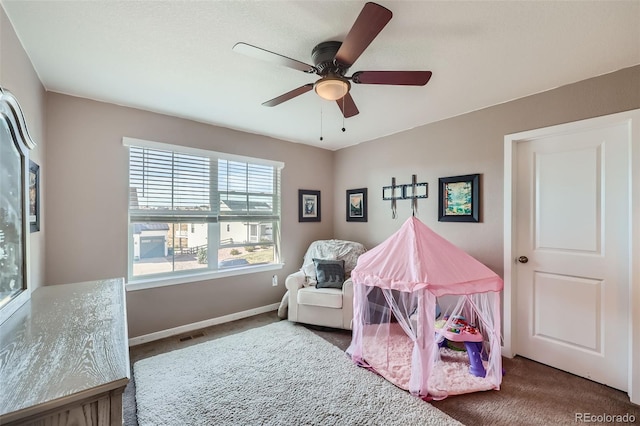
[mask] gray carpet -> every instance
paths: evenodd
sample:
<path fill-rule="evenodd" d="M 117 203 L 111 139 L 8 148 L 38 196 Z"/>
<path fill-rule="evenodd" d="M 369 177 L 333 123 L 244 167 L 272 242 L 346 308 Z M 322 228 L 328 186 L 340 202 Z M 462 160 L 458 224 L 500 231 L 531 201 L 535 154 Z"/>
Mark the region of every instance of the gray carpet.
<path fill-rule="evenodd" d="M 283 321 L 141 360 L 134 364 L 138 422 L 140 426 L 191 425 L 401 425 L 415 424 L 430 425 L 459 425 L 460 423 L 423 401 L 394 386 L 380 377 L 354 365 L 344 352 L 300 325 Z"/>

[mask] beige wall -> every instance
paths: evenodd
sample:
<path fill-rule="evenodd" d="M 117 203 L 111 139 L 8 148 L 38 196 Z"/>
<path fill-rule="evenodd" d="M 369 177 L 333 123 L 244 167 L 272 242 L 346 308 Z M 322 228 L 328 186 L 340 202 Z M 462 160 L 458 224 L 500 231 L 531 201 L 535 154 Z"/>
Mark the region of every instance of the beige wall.
<path fill-rule="evenodd" d="M 315 239 L 331 238 L 333 234 L 333 162 L 334 152 L 144 111 L 49 92 L 47 98 L 47 135 L 50 148 L 47 153 L 49 172 L 47 187 L 49 204 L 47 209 L 48 233 L 46 252 L 47 284 L 55 284 L 127 276 L 127 260 L 128 151 L 122 144 L 123 136 L 282 161 L 286 164 L 282 174 L 282 243 L 285 268 L 278 272 L 280 285 L 272 288 L 271 279 L 273 271 L 152 289 L 128 292 L 128 315 L 130 335 L 132 337 L 235 313 L 279 302 L 284 292 L 284 277 L 300 268 L 307 245 Z M 323 220 L 319 223 L 298 223 L 297 192 L 299 188 L 321 190 Z"/>
<path fill-rule="evenodd" d="M 12 26 L 5 13 L 4 9 L 0 6 L 0 86 L 11 91 L 18 101 L 23 111 L 30 135 L 37 145 L 30 153 L 30 158 L 40 166 L 41 181 L 46 182 L 47 168 L 45 161 L 45 91 L 31 63 L 15 33 Z M 30 283 L 32 290 L 44 284 L 44 257 L 46 226 L 46 190 L 41 187 L 40 224 L 40 231 L 30 234 Z"/>
<path fill-rule="evenodd" d="M 517 100 L 417 128 L 373 141 L 337 151 L 335 158 L 335 234 L 337 238 L 352 239 L 361 242 L 370 248 L 381 242 L 399 228 L 411 214 L 410 200 L 397 201 L 398 219 L 392 220 L 390 201 L 382 201 L 382 187 L 390 185 L 392 177 L 396 177 L 398 183 L 411 183 L 411 174 L 417 174 L 418 182 L 429 182 L 429 198 L 418 202 L 418 216 L 421 221 L 501 275 L 503 271 L 503 147 L 506 134 L 640 108 L 640 65 Z M 481 173 L 481 223 L 460 223 L 438 222 L 438 177 Z M 345 191 L 349 189 L 367 187 L 369 196 L 367 223 L 346 222 Z M 428 85 L 424 95 L 428 96 Z"/>

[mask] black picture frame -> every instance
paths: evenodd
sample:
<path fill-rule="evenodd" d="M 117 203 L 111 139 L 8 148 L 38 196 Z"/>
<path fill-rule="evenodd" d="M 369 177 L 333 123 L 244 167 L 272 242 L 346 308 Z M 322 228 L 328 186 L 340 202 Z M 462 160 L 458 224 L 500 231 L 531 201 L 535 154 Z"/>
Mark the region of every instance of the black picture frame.
<path fill-rule="evenodd" d="M 445 222 L 479 222 L 480 200 L 480 174 L 465 175 L 439 178 L 439 184 L 438 221 Z"/>
<path fill-rule="evenodd" d="M 321 192 L 317 190 L 313 190 L 299 189 L 298 193 L 299 203 L 299 222 L 321 222 Z"/>
<path fill-rule="evenodd" d="M 367 188 L 361 188 L 357 189 L 351 189 L 346 191 L 346 222 L 368 222 L 367 214 L 368 216 L 367 207 L 368 202 L 367 199 Z"/>
<path fill-rule="evenodd" d="M 39 165 L 29 159 L 29 210 L 28 214 L 30 226 L 30 232 L 38 232 L 40 228 L 40 169 Z"/>

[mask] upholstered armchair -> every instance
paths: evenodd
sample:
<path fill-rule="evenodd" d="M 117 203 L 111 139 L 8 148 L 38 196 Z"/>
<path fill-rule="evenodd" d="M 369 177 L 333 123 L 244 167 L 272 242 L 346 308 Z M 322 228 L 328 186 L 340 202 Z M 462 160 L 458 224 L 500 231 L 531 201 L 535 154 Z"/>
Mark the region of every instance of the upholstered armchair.
<path fill-rule="evenodd" d="M 282 301 L 288 304 L 288 320 L 308 324 L 351 330 L 353 315 L 353 286 L 350 276 L 351 271 L 356 265 L 358 257 L 366 251 L 361 243 L 339 240 L 317 240 L 310 245 L 304 257 L 302 268 L 298 271 L 288 276 L 285 282 L 287 293 Z"/>

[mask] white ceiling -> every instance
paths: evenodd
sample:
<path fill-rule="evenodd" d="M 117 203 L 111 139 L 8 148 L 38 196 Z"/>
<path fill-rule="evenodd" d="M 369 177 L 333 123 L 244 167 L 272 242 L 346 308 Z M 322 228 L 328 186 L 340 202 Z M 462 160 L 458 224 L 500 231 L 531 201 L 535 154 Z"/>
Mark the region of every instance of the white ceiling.
<path fill-rule="evenodd" d="M 433 76 L 425 87 L 352 85 L 351 94 L 361 114 L 345 120 L 346 133 L 340 132 L 344 122 L 335 102 L 323 101 L 312 91 L 273 108 L 263 107 L 261 103 L 317 79 L 318 77 L 232 52 L 234 44 L 241 41 L 311 64 L 311 49 L 321 41 L 343 40 L 364 5 L 363 1 L 35 1 L 1 0 L 3 5 L 46 90 L 158 112 L 332 150 L 370 140 L 640 63 L 640 1 L 378 1 L 393 12 L 393 18 L 355 63 L 348 74 L 361 70 L 432 70 Z M 320 141 L 321 123 L 324 140 Z"/>

